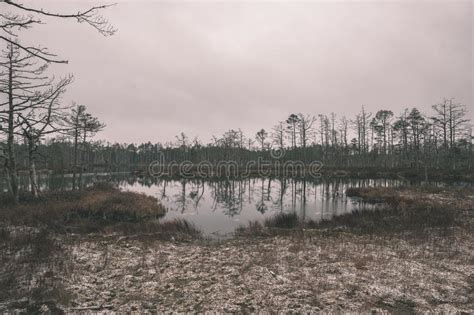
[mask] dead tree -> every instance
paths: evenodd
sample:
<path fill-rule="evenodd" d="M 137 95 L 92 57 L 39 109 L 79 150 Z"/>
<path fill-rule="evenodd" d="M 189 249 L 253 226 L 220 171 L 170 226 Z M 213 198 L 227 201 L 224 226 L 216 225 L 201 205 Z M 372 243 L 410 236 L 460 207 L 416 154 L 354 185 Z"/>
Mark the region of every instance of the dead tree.
<path fill-rule="evenodd" d="M 30 182 L 30 189 L 33 196 L 37 198 L 40 192 L 37 182 L 36 161 L 37 150 L 42 138 L 47 135 L 50 135 L 62 131 L 60 122 L 63 117 L 64 108 L 59 103 L 60 98 L 65 92 L 68 85 L 72 83 L 73 77 L 69 76 L 61 80 L 55 85 L 46 90 L 31 106 L 27 111 L 18 114 L 17 122 L 21 129 L 19 134 L 24 137 L 28 150 L 28 163 Z"/>
<path fill-rule="evenodd" d="M 23 44 L 18 39 L 18 32 L 24 30 L 28 29 L 35 25 L 43 24 L 42 18 L 48 17 L 74 20 L 78 22 L 87 24 L 95 29 L 101 34 L 105 36 L 109 36 L 114 34 L 116 30 L 99 12 L 111 5 L 104 5 L 94 6 L 88 9 L 74 13 L 59 13 L 24 5 L 12 0 L 0 0 L 0 40 L 12 45 L 21 50 L 46 62 L 61 63 L 67 63 L 67 61 L 60 59 L 55 55 L 49 52 L 45 49 Z"/>
<path fill-rule="evenodd" d="M 431 119 L 442 135 L 444 150 L 450 158 L 452 167 L 454 170 L 456 167 L 456 142 L 460 134 L 462 134 L 465 129 L 466 123 L 468 123 L 470 119 L 466 119 L 466 107 L 460 103 L 455 103 L 453 99 L 444 98 L 442 102 L 433 106 L 435 114 Z"/>
<path fill-rule="evenodd" d="M 442 135 L 443 141 L 443 146 L 446 152 L 448 150 L 449 144 L 448 140 L 449 128 L 448 123 L 449 125 L 449 104 L 451 100 L 445 98 L 441 103 L 432 106 L 433 110 L 435 111 L 435 115 L 432 116 L 431 119 L 436 127 L 440 130 Z"/>
<path fill-rule="evenodd" d="M 280 122 L 272 128 L 272 139 L 274 144 L 278 146 L 277 147 L 281 149 L 284 148 L 285 144 L 285 130 L 284 123 L 282 122 Z"/>
<path fill-rule="evenodd" d="M 348 128 L 349 122 L 344 115 L 340 120 L 339 129 L 340 127 L 339 133 L 341 138 L 341 142 L 343 158 L 345 159 L 346 166 L 349 166 L 348 145 Z"/>
<path fill-rule="evenodd" d="M 6 149 L 8 178 L 12 196 L 15 202 L 18 202 L 19 186 L 15 148 L 15 136 L 19 128 L 19 115 L 23 114 L 39 106 L 44 100 L 44 96 L 41 90 L 48 89 L 51 85 L 53 81 L 44 74 L 47 68 L 47 64 L 43 63 L 38 63 L 34 55 L 22 53 L 20 49 L 12 44 L 8 44 L 7 49 L 3 51 L 2 58 L 0 62 L 0 94 L 6 95 L 7 101 L 0 104 L 0 117 L 2 124 L 6 124 L 7 144 Z"/>
<path fill-rule="evenodd" d="M 308 140 L 311 135 L 313 131 L 313 125 L 317 119 L 313 116 L 309 115 L 305 115 L 301 113 L 300 112 L 297 116 L 297 121 L 298 131 L 300 138 L 300 143 L 303 149 L 305 149 L 307 145 Z"/>

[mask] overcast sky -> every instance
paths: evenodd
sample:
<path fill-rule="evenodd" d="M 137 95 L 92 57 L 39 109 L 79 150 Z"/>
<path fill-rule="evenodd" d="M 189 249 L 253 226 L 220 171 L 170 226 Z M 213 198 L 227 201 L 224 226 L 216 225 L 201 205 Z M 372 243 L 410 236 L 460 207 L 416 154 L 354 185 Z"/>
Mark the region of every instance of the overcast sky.
<path fill-rule="evenodd" d="M 444 97 L 452 97 L 472 108 L 473 74 L 472 1 L 397 1 L 247 2 L 118 1 L 118 5 L 103 12 L 119 31 L 115 36 L 104 38 L 88 26 L 70 21 L 44 20 L 49 22 L 21 34 L 22 41 L 29 44 L 40 44 L 70 61 L 68 65 L 53 65 L 54 74 L 74 73 L 76 79 L 63 101 L 86 104 L 91 112 L 107 123 L 107 129 L 98 137 L 113 142 L 166 142 L 182 131 L 191 136 L 198 135 L 206 144 L 213 134 L 220 134 L 231 128 L 239 128 L 252 135 L 261 128 L 268 129 L 291 113 L 328 114 L 333 111 L 351 118 L 365 105 L 368 110 L 389 109 L 398 114 L 403 108 L 416 106 L 425 111 Z M 98 1 L 44 1 L 42 8 L 67 12 L 74 12 Z M 22 2 L 38 7 L 39 0 Z M 469 118 L 474 118 L 472 109 Z"/>

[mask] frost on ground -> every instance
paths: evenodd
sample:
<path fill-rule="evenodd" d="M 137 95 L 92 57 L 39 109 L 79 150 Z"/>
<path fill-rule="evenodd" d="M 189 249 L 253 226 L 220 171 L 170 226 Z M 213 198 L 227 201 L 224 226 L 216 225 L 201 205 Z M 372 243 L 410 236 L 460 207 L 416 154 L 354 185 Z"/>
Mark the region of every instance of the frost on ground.
<path fill-rule="evenodd" d="M 457 231 L 454 235 L 412 243 L 401 237 L 381 238 L 340 233 L 333 235 L 318 234 L 255 239 L 235 239 L 216 244 L 176 243 L 160 241 L 121 239 L 84 240 L 71 244 L 66 251 L 67 257 L 64 268 L 53 276 L 62 283 L 62 289 L 69 294 L 68 306 L 60 306 L 67 311 L 92 310 L 127 311 L 195 311 L 248 312 L 261 310 L 274 311 L 292 310 L 297 311 L 399 311 L 472 312 L 474 308 L 474 269 L 473 262 L 474 240 L 471 234 Z M 52 272 L 47 268 L 41 272 Z"/>
<path fill-rule="evenodd" d="M 474 236 L 472 232 L 472 210 L 466 210 L 465 225 L 416 231 L 379 234 L 353 233 L 349 229 L 309 230 L 273 236 L 257 237 L 248 236 L 217 242 L 195 241 L 170 242 L 143 235 L 130 235 L 124 236 L 100 234 L 88 235 L 34 233 L 35 237 L 29 236 L 21 237 L 22 228 L 6 233 L 10 239 L 8 245 L 3 245 L 0 269 L 0 312 L 19 310 L 29 313 L 66 312 L 97 312 L 106 313 L 136 311 L 141 312 L 169 311 L 188 312 L 214 311 L 223 312 L 283 311 L 308 312 L 381 312 L 404 313 L 416 311 L 423 312 L 449 313 L 458 312 L 474 313 Z M 458 202 L 466 202 L 461 209 L 470 209 L 472 204 L 466 197 Z M 453 205 L 452 199 L 446 199 L 446 203 Z M 25 229 L 25 235 L 33 234 Z"/>

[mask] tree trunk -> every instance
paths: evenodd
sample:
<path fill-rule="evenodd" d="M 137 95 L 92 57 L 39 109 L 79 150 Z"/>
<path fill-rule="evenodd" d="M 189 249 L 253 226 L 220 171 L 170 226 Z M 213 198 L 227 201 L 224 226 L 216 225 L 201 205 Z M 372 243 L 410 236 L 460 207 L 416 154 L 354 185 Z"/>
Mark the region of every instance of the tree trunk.
<path fill-rule="evenodd" d="M 8 159 L 5 157 L 4 167 L 8 189 L 9 192 L 12 192 L 13 189 L 12 189 L 10 177 L 9 173 L 8 164 Z"/>
<path fill-rule="evenodd" d="M 78 128 L 78 122 L 76 122 L 76 124 L 74 132 L 74 148 L 73 167 L 73 178 L 72 189 L 75 190 L 76 188 L 76 181 L 78 153 L 78 139 L 79 135 Z"/>
<path fill-rule="evenodd" d="M 10 191 L 13 199 L 15 203 L 19 203 L 19 183 L 16 164 L 14 144 L 14 114 L 13 91 L 13 62 L 10 57 L 9 74 L 9 85 L 8 97 L 9 101 L 8 122 L 7 154 L 8 161 L 7 165 L 7 169 L 9 174 L 9 181 Z M 12 55 L 13 53 L 13 47 L 12 49 Z"/>
<path fill-rule="evenodd" d="M 36 167 L 35 163 L 34 148 L 34 140 L 32 139 L 28 139 L 29 149 L 28 159 L 29 165 L 29 166 L 30 187 L 32 195 L 36 198 L 39 196 L 39 189 L 38 185 Z"/>
<path fill-rule="evenodd" d="M 83 133 L 84 131 L 82 144 L 81 161 L 80 165 L 79 182 L 79 188 L 81 191 L 82 187 L 82 182 L 84 163 L 85 152 L 86 142 L 87 144 L 86 139 L 87 133 L 86 126 L 84 126 L 84 128 Z"/>

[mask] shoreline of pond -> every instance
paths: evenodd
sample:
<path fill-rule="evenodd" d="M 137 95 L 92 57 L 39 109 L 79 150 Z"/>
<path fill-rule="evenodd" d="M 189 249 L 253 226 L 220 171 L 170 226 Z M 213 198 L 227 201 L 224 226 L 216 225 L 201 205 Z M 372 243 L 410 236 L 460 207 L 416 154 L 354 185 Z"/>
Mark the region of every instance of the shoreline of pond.
<path fill-rule="evenodd" d="M 130 221 L 131 216 L 111 216 L 112 212 L 106 212 L 106 219 L 120 221 L 116 227 L 103 225 L 100 231 L 64 229 L 64 223 L 53 217 L 43 218 L 53 224 L 46 230 L 37 216 L 17 223 L 16 227 L 1 229 L 3 262 L 0 272 L 1 294 L 0 310 L 33 312 L 40 309 L 59 310 L 71 313 L 85 311 L 121 312 L 140 311 L 194 311 L 249 312 L 272 309 L 300 312 L 372 311 L 378 313 L 399 311 L 412 312 L 471 312 L 474 308 L 468 289 L 474 285 L 472 258 L 474 192 L 472 188 L 423 186 L 392 188 L 360 188 L 349 193 L 370 202 L 383 202 L 390 207 L 376 212 L 362 212 L 312 226 L 302 225 L 293 217 L 276 219 L 259 227 L 247 226 L 235 238 L 224 240 L 208 240 L 193 232 L 184 222 L 158 231 L 142 221 Z M 107 197 L 100 197 L 92 190 L 81 203 L 70 196 L 70 207 L 92 203 L 98 209 L 105 209 L 103 205 L 123 204 L 108 187 L 101 187 Z M 156 202 L 148 197 L 133 193 L 134 198 L 141 201 L 128 203 L 128 207 L 142 203 L 147 208 Z M 12 212 L 11 220 L 17 220 L 28 210 L 21 206 Z M 33 205 L 30 212 L 40 216 L 46 214 Z M 90 218 L 96 220 L 105 214 L 100 212 Z M 62 232 L 54 232 L 53 228 L 63 226 Z M 400 291 L 398 287 L 401 282 L 407 289 Z M 439 280 L 440 271 L 445 281 Z M 47 201 L 43 208 L 50 208 Z M 149 218 L 146 211 L 143 218 Z"/>
<path fill-rule="evenodd" d="M 109 176 L 118 175 L 167 179 L 237 179 L 261 177 L 279 178 L 286 177 L 290 178 L 323 179 L 356 178 L 364 179 L 368 178 L 379 179 L 385 178 L 390 179 L 396 179 L 408 181 L 445 181 L 447 182 L 458 181 L 474 183 L 474 169 L 448 169 L 415 167 L 409 168 L 392 168 L 348 167 L 330 167 L 322 166 L 322 168 L 317 170 L 316 174 L 312 174 L 308 166 L 303 169 L 299 168 L 291 169 L 268 167 L 246 169 L 238 167 L 222 168 L 220 169 L 216 167 L 198 169 L 196 165 L 191 164 L 187 166 L 184 174 L 178 165 L 171 166 L 168 173 L 152 175 L 148 167 L 138 167 L 129 170 L 111 171 L 103 168 L 93 169 L 86 169 L 82 175 L 85 176 Z M 38 170 L 37 174 L 41 176 L 58 176 L 71 177 L 73 173 L 69 171 L 55 171 L 54 170 Z M 18 170 L 20 176 L 29 176 L 29 170 Z"/>

